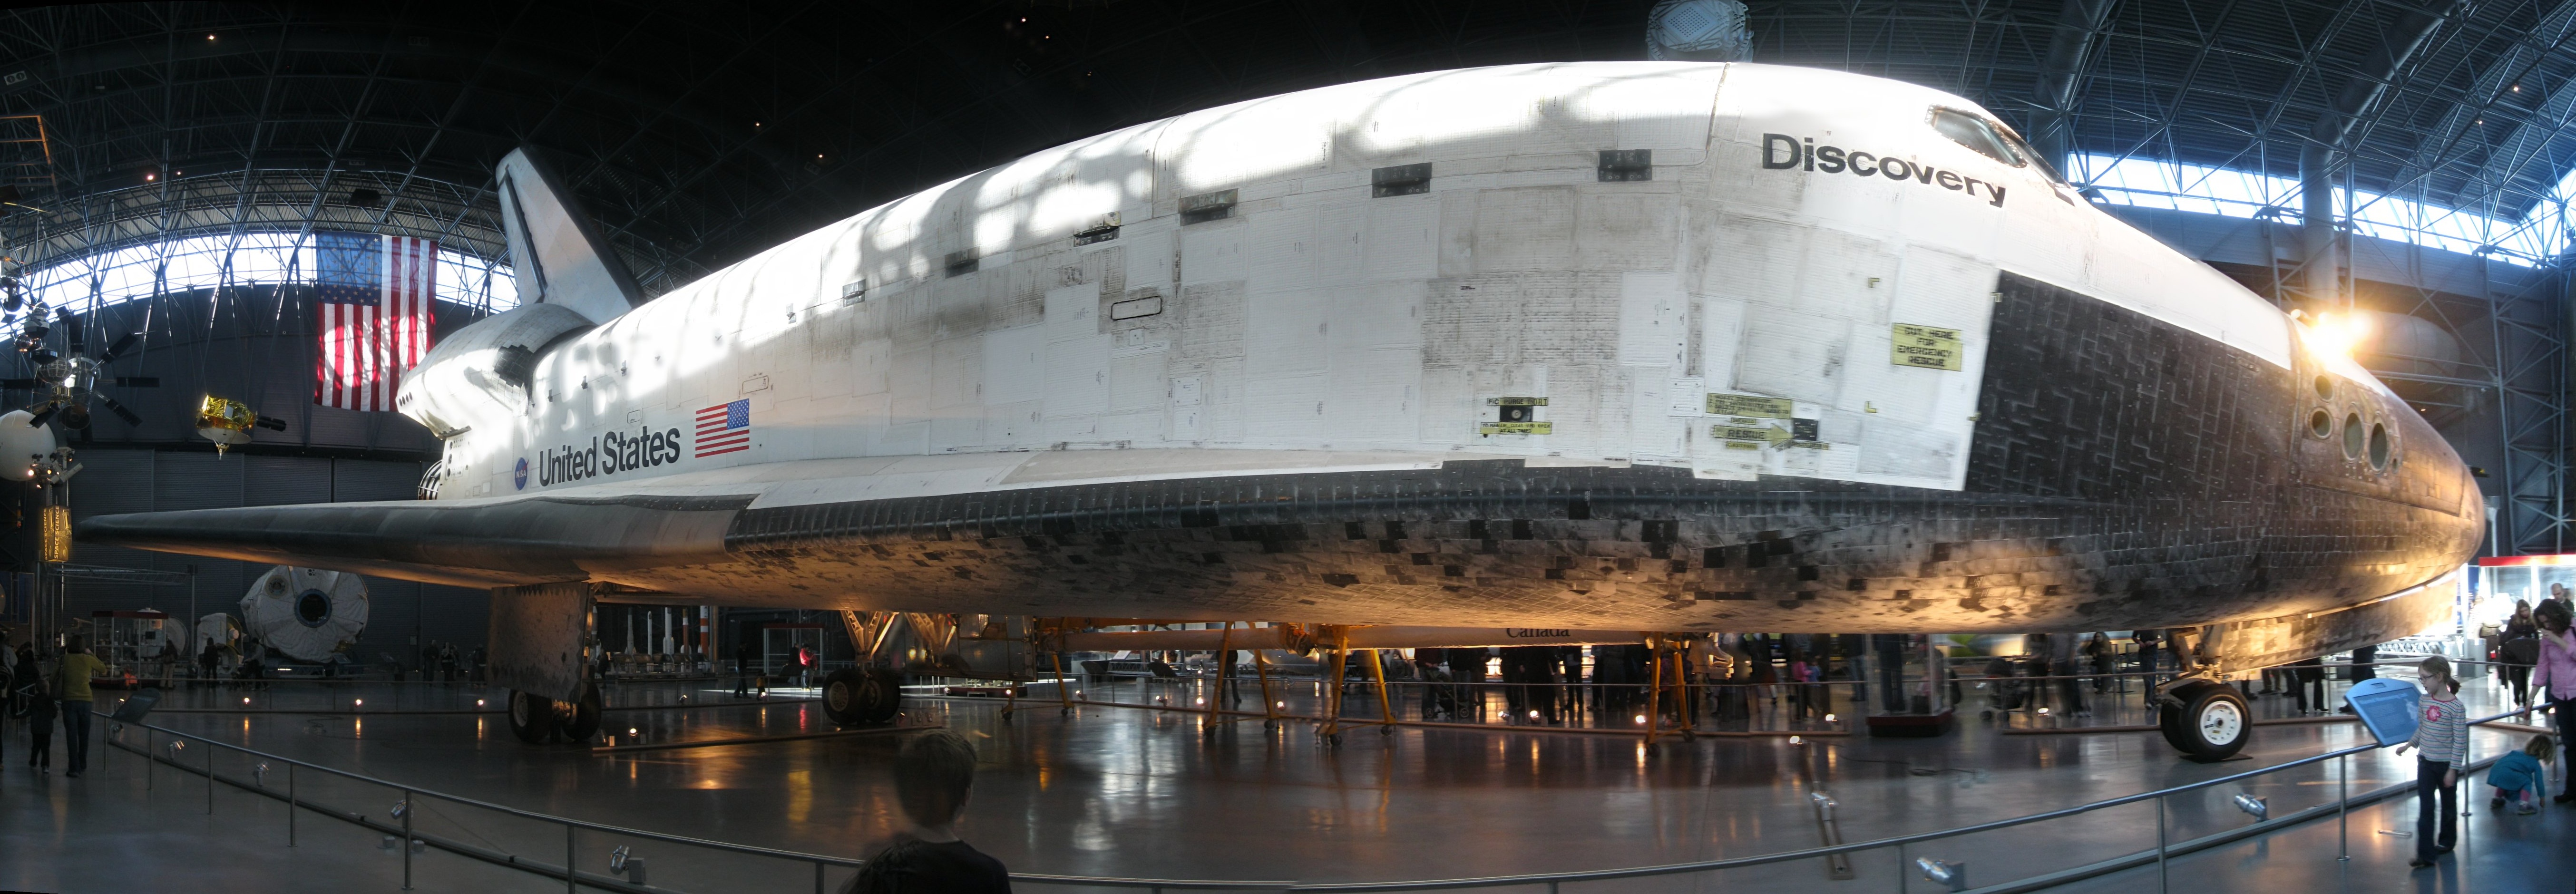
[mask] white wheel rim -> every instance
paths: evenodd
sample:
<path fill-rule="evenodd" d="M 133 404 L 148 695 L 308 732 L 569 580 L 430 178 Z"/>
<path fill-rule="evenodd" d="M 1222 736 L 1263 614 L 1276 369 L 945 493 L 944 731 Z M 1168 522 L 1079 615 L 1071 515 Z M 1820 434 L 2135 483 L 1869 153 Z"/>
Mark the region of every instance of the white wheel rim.
<path fill-rule="evenodd" d="M 2203 740 L 2212 745 L 2224 745 L 2235 741 L 2244 728 L 2243 712 L 2233 702 L 2220 699 L 2212 701 L 2204 707 L 2198 724 Z"/>

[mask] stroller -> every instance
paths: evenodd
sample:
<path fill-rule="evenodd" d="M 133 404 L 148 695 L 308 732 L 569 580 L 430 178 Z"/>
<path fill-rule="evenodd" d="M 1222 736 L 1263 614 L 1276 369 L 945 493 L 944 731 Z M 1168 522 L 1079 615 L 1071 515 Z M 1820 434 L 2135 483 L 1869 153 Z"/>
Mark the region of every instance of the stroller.
<path fill-rule="evenodd" d="M 1987 679 L 1977 684 L 1979 689 L 1985 690 L 1988 706 L 1979 713 L 1982 720 L 1991 720 L 1999 712 L 2007 712 L 2020 709 L 2028 703 L 2030 696 L 2028 684 L 2021 679 L 2018 663 L 2006 657 L 1998 656 L 1990 659 L 1985 669 Z"/>

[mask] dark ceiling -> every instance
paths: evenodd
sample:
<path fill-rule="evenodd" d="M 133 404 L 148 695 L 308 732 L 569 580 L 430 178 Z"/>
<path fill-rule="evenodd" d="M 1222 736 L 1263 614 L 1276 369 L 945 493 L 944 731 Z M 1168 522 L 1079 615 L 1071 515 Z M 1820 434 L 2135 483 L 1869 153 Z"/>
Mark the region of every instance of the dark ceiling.
<path fill-rule="evenodd" d="M 1 160 L 33 211 L 0 216 L 13 255 L 28 263 L 176 234 L 358 226 L 430 234 L 485 256 L 500 252 L 488 188 L 493 162 L 522 143 L 543 148 L 656 293 L 818 225 L 917 189 L 1069 139 L 1233 100 L 1402 72 L 1510 62 L 1642 58 L 1647 2 L 1018 0 L 987 3 L 611 3 L 103 4 L 0 11 L 0 116 L 41 116 L 45 142 L 31 142 L 35 118 L 0 119 Z M 2226 1 L 1773 2 L 1752 3 L 1756 60 L 1847 68 L 1956 90 L 2061 146 L 2293 173 L 2316 119 L 2349 110 L 2352 182 L 2517 216 L 2567 168 L 2576 1 L 2437 4 Z M 390 198 L 370 208 L 348 202 L 360 187 Z"/>

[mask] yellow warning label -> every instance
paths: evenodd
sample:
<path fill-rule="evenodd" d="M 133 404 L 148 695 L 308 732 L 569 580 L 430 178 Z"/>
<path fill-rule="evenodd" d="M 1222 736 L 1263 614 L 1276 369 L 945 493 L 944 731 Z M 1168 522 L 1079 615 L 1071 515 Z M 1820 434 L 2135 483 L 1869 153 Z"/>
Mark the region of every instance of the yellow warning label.
<path fill-rule="evenodd" d="M 1487 399 L 1486 406 L 1549 406 L 1547 397 L 1494 397 Z"/>
<path fill-rule="evenodd" d="M 1892 326 L 1892 363 L 1899 366 L 1956 371 L 1963 370 L 1963 345 L 1959 330 L 1898 323 Z"/>
<path fill-rule="evenodd" d="M 1552 434 L 1552 422 L 1492 422 L 1480 424 L 1478 430 L 1481 435 L 1510 434 L 1533 435 L 1543 435 Z"/>
<path fill-rule="evenodd" d="M 1793 402 L 1788 399 L 1717 393 L 1707 393 L 1704 411 L 1710 415 L 1785 419 L 1793 416 Z"/>
<path fill-rule="evenodd" d="M 1711 427 L 1711 437 L 1718 440 L 1774 443 L 1787 441 L 1792 437 L 1789 431 L 1769 426 L 1755 427 L 1745 427 L 1721 425 Z"/>

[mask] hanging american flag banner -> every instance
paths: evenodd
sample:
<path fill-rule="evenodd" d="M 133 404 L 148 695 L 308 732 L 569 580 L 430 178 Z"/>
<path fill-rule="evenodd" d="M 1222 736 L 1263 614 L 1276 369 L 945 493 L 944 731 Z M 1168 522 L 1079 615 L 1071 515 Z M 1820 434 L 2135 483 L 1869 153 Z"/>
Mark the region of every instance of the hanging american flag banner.
<path fill-rule="evenodd" d="M 318 314 L 315 403 L 322 406 L 365 411 L 392 411 L 401 373 L 416 365 L 429 350 L 437 243 L 428 239 L 362 233 L 316 232 L 316 296 Z"/>

